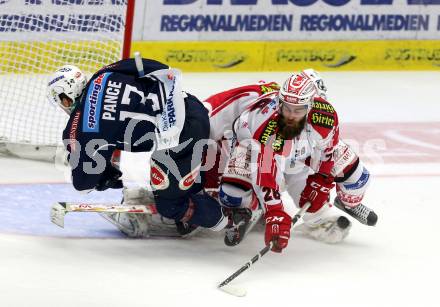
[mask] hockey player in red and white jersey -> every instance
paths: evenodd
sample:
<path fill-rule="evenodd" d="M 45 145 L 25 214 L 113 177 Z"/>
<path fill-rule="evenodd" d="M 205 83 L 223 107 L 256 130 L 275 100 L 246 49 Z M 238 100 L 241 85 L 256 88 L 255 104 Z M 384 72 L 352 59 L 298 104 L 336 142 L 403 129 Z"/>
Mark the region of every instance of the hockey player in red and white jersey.
<path fill-rule="evenodd" d="M 210 97 L 208 101 L 223 101 L 223 112 L 230 108 L 230 119 L 235 118 L 232 100 L 236 97 L 243 100 L 240 110 L 235 106 L 235 111 L 246 110 L 233 124 L 237 140 L 223 178 L 219 196 L 223 205 L 234 210 L 243 210 L 255 205 L 253 199 L 253 190 L 264 208 L 266 225 L 265 243 L 273 242 L 273 250 L 278 252 L 286 247 L 290 234 L 292 208 L 286 208 L 280 193 L 285 190 L 293 199 L 295 203 L 301 207 L 307 202 L 311 203 L 302 225 L 298 227 L 307 234 L 317 239 L 331 243 L 339 242 L 346 236 L 351 225 L 348 219 L 333 212 L 328 201 L 331 189 L 337 181 L 338 198 L 334 201 L 336 205 L 365 224 L 374 225 L 377 219 L 374 213 L 360 203 L 369 179 L 369 174 L 346 144 L 340 142 L 337 113 L 331 104 L 319 96 L 326 92 L 322 80 L 313 70 L 307 70 L 289 77 L 280 91 L 263 94 L 256 100 L 248 99 L 251 95 L 240 95 L 240 88 L 232 90 L 235 94 L 227 99 L 229 91 Z M 229 246 L 240 242 L 244 233 L 236 232 L 237 237 L 231 239 Z M 211 120 L 211 127 L 217 122 Z M 218 123 L 224 122 L 219 118 Z M 222 131 L 214 128 L 213 131 Z"/>

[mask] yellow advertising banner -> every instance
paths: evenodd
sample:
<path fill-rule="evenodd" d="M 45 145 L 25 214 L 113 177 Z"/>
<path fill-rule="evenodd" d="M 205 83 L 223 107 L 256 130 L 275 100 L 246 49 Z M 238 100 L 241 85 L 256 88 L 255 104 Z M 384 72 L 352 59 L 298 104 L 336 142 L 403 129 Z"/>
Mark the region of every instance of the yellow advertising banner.
<path fill-rule="evenodd" d="M 243 42 L 239 41 L 217 42 L 133 42 L 132 51 L 140 51 L 143 57 L 152 58 L 188 72 L 233 71 L 287 71 L 298 70 L 311 67 L 321 71 L 357 71 L 380 70 L 440 70 L 440 41 L 435 40 L 407 41 L 396 41 L 312 41 L 290 42 Z"/>
<path fill-rule="evenodd" d="M 264 64 L 264 52 L 263 43 L 259 42 L 134 42 L 132 45 L 132 52 L 139 51 L 143 57 L 151 58 L 188 72 L 228 71 L 246 71 L 261 70 Z"/>
<path fill-rule="evenodd" d="M 394 40 L 390 41 L 324 41 L 268 42 L 232 41 L 198 42 L 132 42 L 132 53 L 139 50 L 143 57 L 157 60 L 187 72 L 213 72 L 264 71 L 294 71 L 306 68 L 313 68 L 320 71 L 418 70 L 440 70 L 440 41 L 436 40 Z M 0 42 L 0 73 L 50 73 L 57 67 L 67 64 L 73 64 L 78 66 L 86 72 L 93 72 L 105 65 L 117 61 L 120 45 L 113 42 L 95 42 L 82 41 L 69 43 L 51 42 Z"/>

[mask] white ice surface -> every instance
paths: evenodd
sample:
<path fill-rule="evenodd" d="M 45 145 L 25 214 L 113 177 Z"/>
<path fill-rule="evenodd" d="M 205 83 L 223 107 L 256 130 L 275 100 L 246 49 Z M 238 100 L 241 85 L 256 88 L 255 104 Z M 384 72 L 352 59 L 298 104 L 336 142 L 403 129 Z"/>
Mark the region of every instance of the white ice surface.
<path fill-rule="evenodd" d="M 363 306 L 438 306 L 438 285 L 440 250 L 437 220 L 440 215 L 437 190 L 440 185 L 440 167 L 439 163 L 397 164 L 370 164 L 369 168 L 375 176 L 364 202 L 380 214 L 377 227 L 367 227 L 355 222 L 349 236 L 343 244 L 327 245 L 293 234 L 288 247 L 282 254 L 270 253 L 231 283 L 247 289 L 247 296 L 242 298 L 230 296 L 216 289 L 216 285 L 235 271 L 263 247 L 262 232 L 252 232 L 242 244 L 233 248 L 225 247 L 219 235 L 201 236 L 186 240 L 150 240 L 61 238 L 0 233 L 0 306 L 10 307 L 19 306 L 202 306 L 331 306 L 340 307 Z M 440 104 L 437 93 L 440 82 L 440 73 L 430 72 L 384 73 L 323 73 L 341 122 L 440 122 Z M 10 158 L 0 158 L 0 184 L 65 182 L 66 175 L 47 163 L 21 161 Z M 229 87 L 261 79 L 282 81 L 289 73 L 258 73 L 254 74 L 185 74 L 185 88 L 202 98 Z M 142 162 L 135 156 L 125 159 L 125 169 L 142 169 Z M 31 220 L 32 212 L 26 212 L 16 218 L 26 224 Z M 440 146 L 439 134 L 433 135 L 432 145 Z M 132 179 L 143 181 L 140 170 Z M 12 195 L 8 198 L 20 200 L 20 194 Z"/>

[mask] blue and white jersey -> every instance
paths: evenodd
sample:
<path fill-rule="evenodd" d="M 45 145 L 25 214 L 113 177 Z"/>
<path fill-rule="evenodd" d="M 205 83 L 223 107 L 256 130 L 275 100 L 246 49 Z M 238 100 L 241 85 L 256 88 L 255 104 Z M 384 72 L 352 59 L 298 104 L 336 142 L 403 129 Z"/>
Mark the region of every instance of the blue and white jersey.
<path fill-rule="evenodd" d="M 179 143 L 179 139 L 185 120 L 185 100 L 186 95 L 181 88 L 181 72 L 159 62 L 143 59 L 144 70 L 146 74 L 143 78 L 139 76 L 133 59 L 126 59 L 105 67 L 94 74 L 88 83 L 79 103 L 73 111 L 63 134 L 63 139 L 70 156 L 69 160 L 72 167 L 72 179 L 74 187 L 79 190 L 93 189 L 99 181 L 102 172 L 109 163 L 115 149 L 134 152 L 150 151 L 154 149 L 166 149 L 176 147 Z"/>

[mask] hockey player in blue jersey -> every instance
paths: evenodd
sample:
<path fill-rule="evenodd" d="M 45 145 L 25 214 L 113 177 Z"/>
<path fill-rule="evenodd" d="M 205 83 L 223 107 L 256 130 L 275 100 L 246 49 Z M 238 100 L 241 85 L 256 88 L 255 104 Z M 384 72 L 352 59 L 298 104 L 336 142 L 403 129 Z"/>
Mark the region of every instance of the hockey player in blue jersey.
<path fill-rule="evenodd" d="M 209 136 L 210 125 L 207 111 L 196 97 L 181 90 L 181 72 L 154 60 L 142 59 L 143 73 L 141 77 L 134 59 L 126 59 L 104 67 L 93 75 L 88 82 L 86 76 L 74 65 L 66 65 L 56 71 L 50 78 L 48 84 L 48 99 L 63 109 L 70 117 L 63 134 L 63 141 L 69 154 L 69 162 L 72 169 L 72 182 L 75 189 L 82 191 L 101 191 L 109 188 L 118 189 L 123 187 L 120 170 L 111 163 L 113 154 L 118 150 L 134 152 L 153 152 L 151 164 L 151 183 L 157 210 L 162 216 L 175 221 L 179 232 L 183 235 L 189 232 L 196 226 L 220 230 L 227 224 L 219 204 L 212 198 L 203 192 L 200 182 L 204 174 L 200 169 L 202 158 L 201 151 L 205 150 L 206 146 L 201 145 Z M 128 231 L 124 231 L 127 235 L 137 237 L 144 235 L 142 227 Z M 141 215 L 123 215 L 132 219 L 128 224 L 142 224 Z"/>

